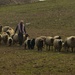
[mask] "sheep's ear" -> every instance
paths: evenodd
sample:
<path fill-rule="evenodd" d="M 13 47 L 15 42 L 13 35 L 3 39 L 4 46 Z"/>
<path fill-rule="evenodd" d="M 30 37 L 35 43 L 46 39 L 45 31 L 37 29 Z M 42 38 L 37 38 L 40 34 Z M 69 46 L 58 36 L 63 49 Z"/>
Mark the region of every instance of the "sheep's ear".
<path fill-rule="evenodd" d="M 26 38 L 27 37 L 30 35 L 26 34 Z"/>

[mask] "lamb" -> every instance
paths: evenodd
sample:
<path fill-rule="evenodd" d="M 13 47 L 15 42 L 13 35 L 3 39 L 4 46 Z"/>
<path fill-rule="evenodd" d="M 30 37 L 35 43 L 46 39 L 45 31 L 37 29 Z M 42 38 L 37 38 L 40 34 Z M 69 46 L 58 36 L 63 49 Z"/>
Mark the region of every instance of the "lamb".
<path fill-rule="evenodd" d="M 68 52 L 69 47 L 70 49 L 71 47 L 72 53 L 75 46 L 75 36 L 69 36 L 71 37 L 67 37 L 64 42 L 63 45 L 64 48 L 67 49 Z"/>
<path fill-rule="evenodd" d="M 62 46 L 62 41 L 63 43 L 62 39 L 54 39 L 53 45 L 55 49 L 55 52 L 57 49 L 60 53 Z"/>
<path fill-rule="evenodd" d="M 37 37 L 35 40 L 35 44 L 39 52 L 40 49 L 42 52 L 43 44 L 43 39 L 41 37 Z"/>
<path fill-rule="evenodd" d="M 46 50 L 48 46 L 49 48 L 48 50 L 50 50 L 51 45 L 52 47 L 53 45 L 54 38 L 50 36 L 49 36 L 47 37 L 46 38 L 45 42 L 46 48 Z"/>

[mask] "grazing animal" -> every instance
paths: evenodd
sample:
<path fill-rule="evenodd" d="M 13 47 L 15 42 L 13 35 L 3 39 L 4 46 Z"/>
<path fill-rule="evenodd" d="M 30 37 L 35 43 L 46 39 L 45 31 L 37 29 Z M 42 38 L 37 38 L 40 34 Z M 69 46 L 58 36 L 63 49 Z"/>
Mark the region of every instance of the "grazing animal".
<path fill-rule="evenodd" d="M 6 32 L 9 36 L 13 36 L 14 34 L 14 30 L 11 28 L 10 30 L 9 28 Z"/>
<path fill-rule="evenodd" d="M 2 27 L 2 32 L 7 32 L 5 31 L 10 30 L 13 29 L 9 26 L 6 26 Z"/>
<path fill-rule="evenodd" d="M 30 48 L 33 49 L 34 49 L 35 43 L 35 38 L 34 38 L 30 40 Z"/>
<path fill-rule="evenodd" d="M 39 52 L 40 49 L 42 52 L 43 44 L 43 39 L 39 37 L 38 36 L 35 40 L 35 44 Z"/>
<path fill-rule="evenodd" d="M 71 37 L 67 37 L 64 42 L 63 45 L 63 46 L 65 49 L 66 50 L 67 48 L 67 52 L 68 51 L 70 47 L 73 53 L 73 49 L 75 48 L 75 36 L 69 36 Z"/>
<path fill-rule="evenodd" d="M 31 42 L 30 37 L 27 33 L 25 36 L 24 47 L 26 50 L 28 46 L 28 49 L 30 49 L 30 40 Z"/>
<path fill-rule="evenodd" d="M 59 35 L 55 36 L 54 35 L 54 39 L 61 39 L 61 36 L 57 36 Z"/>
<path fill-rule="evenodd" d="M 46 51 L 48 46 L 49 47 L 48 50 L 50 50 L 50 47 L 54 45 L 53 44 L 54 38 L 49 36 L 47 37 L 46 38 L 45 43 L 46 47 Z"/>
<path fill-rule="evenodd" d="M 26 46 L 28 46 L 28 49 L 34 49 L 35 43 L 35 39 L 33 38 L 34 39 L 29 39 L 25 40 L 24 45 L 26 50 Z"/>
<path fill-rule="evenodd" d="M 63 43 L 62 39 L 54 39 L 53 45 L 55 49 L 55 52 L 57 49 L 60 53 L 62 46 L 62 41 Z"/>

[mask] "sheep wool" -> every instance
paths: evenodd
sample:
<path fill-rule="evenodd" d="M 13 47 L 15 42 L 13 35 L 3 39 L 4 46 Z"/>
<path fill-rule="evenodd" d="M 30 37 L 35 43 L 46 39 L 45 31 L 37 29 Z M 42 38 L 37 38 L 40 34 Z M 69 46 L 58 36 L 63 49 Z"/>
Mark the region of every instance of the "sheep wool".
<path fill-rule="evenodd" d="M 54 39 L 61 39 L 61 36 L 57 36 L 59 35 L 55 36 L 54 35 Z"/>
<path fill-rule="evenodd" d="M 40 49 L 42 52 L 43 44 L 43 39 L 39 37 L 38 36 L 35 40 L 35 44 L 39 52 Z"/>
<path fill-rule="evenodd" d="M 53 45 L 54 38 L 49 36 L 47 38 L 46 36 L 45 44 L 46 46 L 46 50 L 48 46 L 49 48 L 48 50 L 50 50 L 51 45 L 52 47 Z"/>
<path fill-rule="evenodd" d="M 63 45 L 64 48 L 67 49 L 67 52 L 70 47 L 73 53 L 73 49 L 75 46 L 75 36 L 69 36 L 71 37 L 67 37 Z"/>
<path fill-rule="evenodd" d="M 62 46 L 62 39 L 54 39 L 53 45 L 55 49 L 55 52 L 57 49 L 60 53 Z"/>

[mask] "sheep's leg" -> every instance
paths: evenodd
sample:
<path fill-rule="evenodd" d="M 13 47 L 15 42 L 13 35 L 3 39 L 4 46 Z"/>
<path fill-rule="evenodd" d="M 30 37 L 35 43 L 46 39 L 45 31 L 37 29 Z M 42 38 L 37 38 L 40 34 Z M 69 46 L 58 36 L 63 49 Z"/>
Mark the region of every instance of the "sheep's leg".
<path fill-rule="evenodd" d="M 59 49 L 59 53 L 61 50 L 62 49 Z"/>
<path fill-rule="evenodd" d="M 47 44 L 46 46 L 46 51 L 47 49 Z"/>
<path fill-rule="evenodd" d="M 60 46 L 59 51 L 60 52 L 62 48 Z"/>
<path fill-rule="evenodd" d="M 26 48 L 26 43 L 24 46 L 25 50 Z"/>
<path fill-rule="evenodd" d="M 55 52 L 58 50 L 56 49 L 58 48 L 54 47 Z"/>
<path fill-rule="evenodd" d="M 73 46 L 71 49 L 73 53 Z"/>
<path fill-rule="evenodd" d="M 39 52 L 39 47 L 37 48 L 38 50 Z"/>
<path fill-rule="evenodd" d="M 41 50 L 42 52 L 42 47 Z"/>
<path fill-rule="evenodd" d="M 67 47 L 67 53 L 69 51 L 69 47 Z"/>
<path fill-rule="evenodd" d="M 49 46 L 49 51 L 50 49 L 50 44 Z"/>

